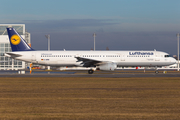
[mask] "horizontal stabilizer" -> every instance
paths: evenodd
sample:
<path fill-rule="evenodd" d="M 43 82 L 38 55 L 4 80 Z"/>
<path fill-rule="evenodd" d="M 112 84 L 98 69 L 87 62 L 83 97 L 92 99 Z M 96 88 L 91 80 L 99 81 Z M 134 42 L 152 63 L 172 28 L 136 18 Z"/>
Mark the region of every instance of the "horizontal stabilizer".
<path fill-rule="evenodd" d="M 5 53 L 5 57 L 6 56 L 13 58 L 19 57 L 23 55 L 12 53 Z"/>

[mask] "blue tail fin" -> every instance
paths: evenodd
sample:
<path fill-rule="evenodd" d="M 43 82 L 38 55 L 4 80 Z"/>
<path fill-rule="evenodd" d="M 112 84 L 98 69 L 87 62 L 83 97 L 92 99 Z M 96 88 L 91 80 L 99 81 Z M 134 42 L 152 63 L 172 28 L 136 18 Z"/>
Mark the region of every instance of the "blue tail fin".
<path fill-rule="evenodd" d="M 18 51 L 32 51 L 33 50 L 26 42 L 17 32 L 14 28 L 7 28 L 7 32 L 8 32 L 9 39 L 11 46 L 13 52 Z"/>

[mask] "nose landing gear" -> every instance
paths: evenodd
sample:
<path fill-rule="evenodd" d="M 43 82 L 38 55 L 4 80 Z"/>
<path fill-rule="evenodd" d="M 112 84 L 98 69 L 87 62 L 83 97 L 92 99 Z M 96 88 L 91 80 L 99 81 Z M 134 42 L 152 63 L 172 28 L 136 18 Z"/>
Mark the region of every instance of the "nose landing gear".
<path fill-rule="evenodd" d="M 157 65 L 155 68 L 155 73 L 158 74 L 159 72 L 157 68 Z"/>

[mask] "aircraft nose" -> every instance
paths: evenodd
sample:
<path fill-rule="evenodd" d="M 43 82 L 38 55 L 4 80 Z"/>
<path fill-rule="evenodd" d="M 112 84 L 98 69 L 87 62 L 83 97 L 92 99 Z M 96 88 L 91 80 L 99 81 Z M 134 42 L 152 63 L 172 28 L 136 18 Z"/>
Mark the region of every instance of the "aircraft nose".
<path fill-rule="evenodd" d="M 171 62 L 175 64 L 176 62 L 177 64 L 177 60 L 175 58 L 171 58 Z"/>

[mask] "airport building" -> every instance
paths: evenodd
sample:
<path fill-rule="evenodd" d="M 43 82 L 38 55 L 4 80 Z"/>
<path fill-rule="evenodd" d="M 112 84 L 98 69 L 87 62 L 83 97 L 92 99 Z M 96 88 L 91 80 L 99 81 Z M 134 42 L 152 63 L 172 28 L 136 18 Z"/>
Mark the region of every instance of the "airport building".
<path fill-rule="evenodd" d="M 0 70 L 16 70 L 25 69 L 27 67 L 27 63 L 25 63 L 25 62 L 13 59 L 4 56 L 4 53 L 13 51 L 11 49 L 11 47 L 9 41 L 9 39 L 6 28 L 8 27 L 12 27 L 15 28 L 18 33 L 25 39 L 27 43 L 31 46 L 31 44 L 30 33 L 26 32 L 25 28 L 25 24 L 0 24 Z"/>

